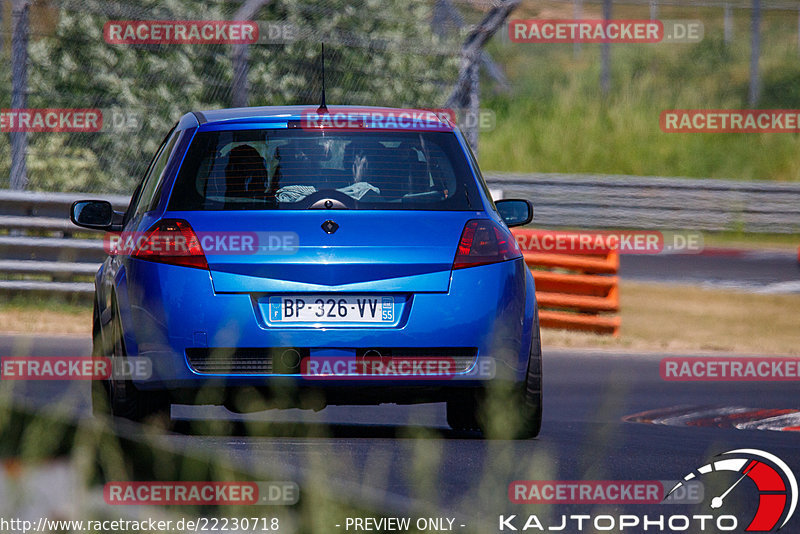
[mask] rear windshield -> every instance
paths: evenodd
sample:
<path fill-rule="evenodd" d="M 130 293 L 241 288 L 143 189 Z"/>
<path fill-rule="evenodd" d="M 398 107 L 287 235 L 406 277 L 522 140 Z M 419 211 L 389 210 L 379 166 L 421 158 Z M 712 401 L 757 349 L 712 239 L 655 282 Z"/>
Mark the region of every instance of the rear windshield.
<path fill-rule="evenodd" d="M 373 132 L 337 131 L 308 131 L 299 128 L 200 132 L 196 135 L 185 157 L 170 200 L 169 209 L 179 211 L 216 210 L 308 209 L 314 207 L 332 206 L 353 209 L 429 210 L 481 210 L 475 180 L 455 135 L 449 132 L 377 131 Z"/>

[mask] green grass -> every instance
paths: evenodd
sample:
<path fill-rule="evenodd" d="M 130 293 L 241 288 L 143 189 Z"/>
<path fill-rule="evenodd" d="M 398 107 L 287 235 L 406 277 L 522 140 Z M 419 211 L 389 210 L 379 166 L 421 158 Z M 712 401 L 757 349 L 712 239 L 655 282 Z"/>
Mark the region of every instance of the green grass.
<path fill-rule="evenodd" d="M 494 110 L 497 116 L 496 129 L 480 134 L 480 160 L 486 170 L 525 172 L 565 172 L 725 178 L 749 180 L 800 181 L 800 134 L 692 133 L 662 133 L 658 115 L 665 109 L 700 108 L 746 108 L 749 72 L 749 11 L 736 10 L 734 40 L 727 45 L 723 40 L 722 9 L 664 8 L 659 15 L 663 19 L 701 19 L 705 26 L 705 39 L 698 44 L 660 44 L 612 45 L 612 90 L 606 99 L 599 90 L 600 45 L 583 45 L 579 57 L 574 57 L 572 45 L 493 43 L 491 53 L 504 66 L 513 86 L 510 94 L 491 94 L 489 81 L 484 83 L 482 107 Z M 762 91 L 758 109 L 800 109 L 800 54 L 797 43 L 797 15 L 792 12 L 766 12 L 763 20 L 761 56 Z M 615 9 L 614 18 L 649 18 L 647 6 Z M 535 8 L 514 16 L 538 16 Z M 590 10 L 585 18 L 594 18 Z"/>
<path fill-rule="evenodd" d="M 13 295 L 5 295 L 0 303 L 0 312 L 27 311 L 40 311 L 45 310 L 63 313 L 67 315 L 81 313 L 92 310 L 91 298 L 80 295 L 36 295 L 20 293 Z"/>
<path fill-rule="evenodd" d="M 546 329 L 541 330 L 545 355 L 548 348 L 599 348 L 681 353 L 710 352 L 738 354 L 800 355 L 800 333 L 796 326 L 796 318 L 800 308 L 800 295 L 767 295 L 725 290 L 700 288 L 690 285 L 658 284 L 623 281 L 620 285 L 620 298 L 622 323 L 619 338 L 585 333 Z"/>
<path fill-rule="evenodd" d="M 758 249 L 783 249 L 795 251 L 800 247 L 800 235 L 796 234 L 764 234 L 737 232 L 705 232 L 703 235 L 703 242 L 705 247 L 724 247 Z"/>

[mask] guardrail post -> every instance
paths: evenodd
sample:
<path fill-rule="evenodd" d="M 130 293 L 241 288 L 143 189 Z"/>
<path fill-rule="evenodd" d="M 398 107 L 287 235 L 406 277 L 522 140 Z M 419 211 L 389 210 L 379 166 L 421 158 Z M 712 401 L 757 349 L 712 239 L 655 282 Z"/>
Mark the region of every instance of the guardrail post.
<path fill-rule="evenodd" d="M 603 96 L 608 96 L 610 89 L 611 82 L 610 47 L 611 46 L 607 39 L 601 45 L 601 89 Z M 606 23 L 612 18 L 612 0 L 603 0 L 603 18 Z"/>
<path fill-rule="evenodd" d="M 29 24 L 29 0 L 12 0 L 12 48 L 11 52 L 12 74 L 12 86 L 11 109 L 23 109 L 27 107 L 27 76 Z M 27 142 L 27 132 L 22 131 L 10 132 L 11 152 L 10 189 L 21 190 L 26 188 L 28 180 L 26 166 Z"/>
<path fill-rule="evenodd" d="M 723 10 L 724 24 L 724 40 L 726 44 L 732 43 L 733 38 L 733 18 L 732 11 L 731 7 L 729 3 L 725 3 Z"/>
<path fill-rule="evenodd" d="M 750 73 L 750 81 L 748 101 L 750 107 L 755 108 L 759 100 L 760 86 L 759 66 L 760 46 L 761 37 L 760 33 L 761 17 L 761 0 L 753 0 L 751 18 L 751 50 Z"/>

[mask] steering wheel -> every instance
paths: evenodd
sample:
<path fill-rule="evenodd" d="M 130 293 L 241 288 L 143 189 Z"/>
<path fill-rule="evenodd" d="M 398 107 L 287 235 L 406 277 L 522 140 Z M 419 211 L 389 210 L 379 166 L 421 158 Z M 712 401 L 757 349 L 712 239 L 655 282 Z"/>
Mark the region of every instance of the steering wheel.
<path fill-rule="evenodd" d="M 300 201 L 299 209 L 351 209 L 355 208 L 355 199 L 342 192 L 332 189 L 322 189 L 306 197 Z"/>

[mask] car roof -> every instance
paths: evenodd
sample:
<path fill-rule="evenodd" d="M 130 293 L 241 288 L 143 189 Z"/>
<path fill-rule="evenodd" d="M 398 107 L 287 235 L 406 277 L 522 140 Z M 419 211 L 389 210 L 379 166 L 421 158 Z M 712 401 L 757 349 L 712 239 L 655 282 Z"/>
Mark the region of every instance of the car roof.
<path fill-rule="evenodd" d="M 277 122 L 301 120 L 304 113 L 314 112 L 318 109 L 316 105 L 296 105 L 292 106 L 268 106 L 231 108 L 196 111 L 184 115 L 180 122 L 180 129 L 192 126 L 198 126 L 216 124 L 229 124 L 261 122 Z M 371 106 L 338 106 L 332 105 L 327 108 L 329 113 L 354 113 L 373 112 L 396 116 L 402 113 L 417 114 L 440 110 L 413 108 L 398 108 Z M 454 130 L 453 126 L 449 122 L 438 119 L 440 123 L 440 128 L 447 130 Z"/>

